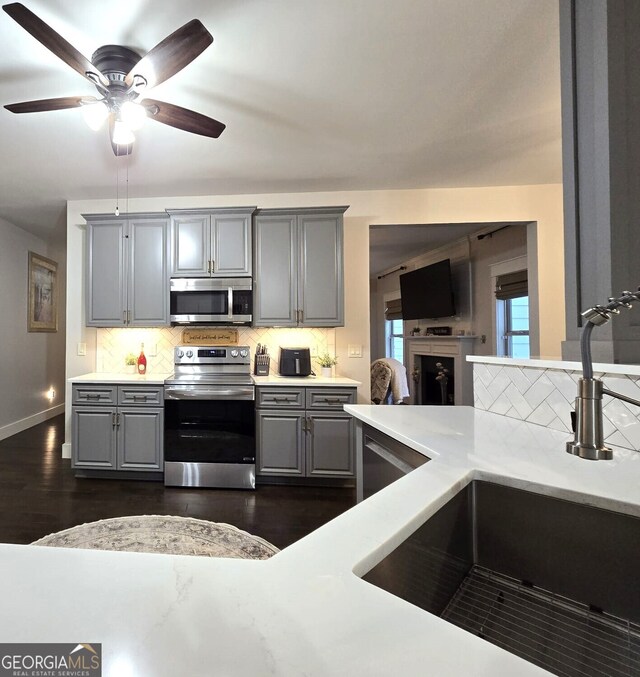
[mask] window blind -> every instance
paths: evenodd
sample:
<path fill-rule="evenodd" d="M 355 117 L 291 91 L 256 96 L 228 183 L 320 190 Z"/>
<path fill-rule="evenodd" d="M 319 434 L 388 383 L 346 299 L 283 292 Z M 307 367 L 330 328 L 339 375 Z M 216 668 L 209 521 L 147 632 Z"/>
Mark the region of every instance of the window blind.
<path fill-rule="evenodd" d="M 504 300 L 511 299 L 528 295 L 528 279 L 527 270 L 523 270 L 515 272 L 501 275 L 496 278 L 496 287 L 495 291 L 496 299 Z"/>
<path fill-rule="evenodd" d="M 385 309 L 385 320 L 393 320 L 402 319 L 402 311 L 401 298 L 393 299 L 386 302 Z"/>

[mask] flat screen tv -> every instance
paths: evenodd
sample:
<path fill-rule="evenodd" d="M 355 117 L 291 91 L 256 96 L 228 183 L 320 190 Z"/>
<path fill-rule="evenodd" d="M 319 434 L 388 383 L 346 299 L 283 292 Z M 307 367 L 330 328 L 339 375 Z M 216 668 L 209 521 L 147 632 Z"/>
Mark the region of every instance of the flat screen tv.
<path fill-rule="evenodd" d="M 456 312 L 454 301 L 450 261 L 446 259 L 437 263 L 406 273 L 400 276 L 402 316 L 403 320 L 424 319 L 432 319 L 455 316 Z"/>

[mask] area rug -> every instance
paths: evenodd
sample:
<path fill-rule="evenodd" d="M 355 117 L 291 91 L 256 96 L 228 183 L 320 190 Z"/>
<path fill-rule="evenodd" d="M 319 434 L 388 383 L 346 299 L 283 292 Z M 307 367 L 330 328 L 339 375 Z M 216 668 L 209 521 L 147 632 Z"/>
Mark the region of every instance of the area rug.
<path fill-rule="evenodd" d="M 143 515 L 108 519 L 87 523 L 54 533 L 35 541 L 30 545 L 122 551 L 250 559 L 265 560 L 279 552 L 278 548 L 261 538 L 250 534 L 231 525 L 184 517 L 151 515 Z"/>

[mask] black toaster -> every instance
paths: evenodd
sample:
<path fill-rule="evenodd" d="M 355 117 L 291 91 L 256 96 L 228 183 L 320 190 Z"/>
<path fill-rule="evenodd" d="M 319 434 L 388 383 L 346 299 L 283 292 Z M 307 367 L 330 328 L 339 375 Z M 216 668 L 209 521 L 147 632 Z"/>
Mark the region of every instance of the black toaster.
<path fill-rule="evenodd" d="M 279 356 L 279 373 L 281 376 L 298 377 L 304 377 L 308 376 L 312 373 L 310 352 L 310 348 L 281 348 Z"/>

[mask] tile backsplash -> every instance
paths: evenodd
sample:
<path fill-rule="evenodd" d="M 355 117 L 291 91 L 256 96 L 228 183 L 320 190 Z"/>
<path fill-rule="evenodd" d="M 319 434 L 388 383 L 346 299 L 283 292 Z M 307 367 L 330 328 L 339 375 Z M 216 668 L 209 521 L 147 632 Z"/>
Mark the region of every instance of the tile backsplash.
<path fill-rule="evenodd" d="M 128 353 L 132 353 L 137 357 L 140 351 L 141 343 L 144 343 L 147 360 L 147 369 L 149 373 L 167 373 L 173 371 L 173 348 L 182 343 L 183 326 L 169 328 L 106 328 L 97 330 L 96 372 L 117 373 L 126 372 L 125 358 Z M 271 358 L 271 371 L 277 373 L 279 347 L 311 347 L 312 355 L 327 352 L 335 354 L 335 329 L 277 328 L 238 327 L 240 345 L 249 345 L 253 357 L 258 343 L 266 345 Z M 317 364 L 313 363 L 312 368 L 317 369 Z"/>
<path fill-rule="evenodd" d="M 577 393 L 577 382 L 581 375 L 580 371 L 494 364 L 474 363 L 474 406 L 491 412 L 541 425 L 571 434 L 571 413 Z M 603 403 L 604 443 L 633 450 L 640 450 L 640 409 L 616 399 L 605 397 Z M 603 380 L 608 388 L 635 399 L 640 399 L 640 377 L 599 372 L 593 375 Z"/>

